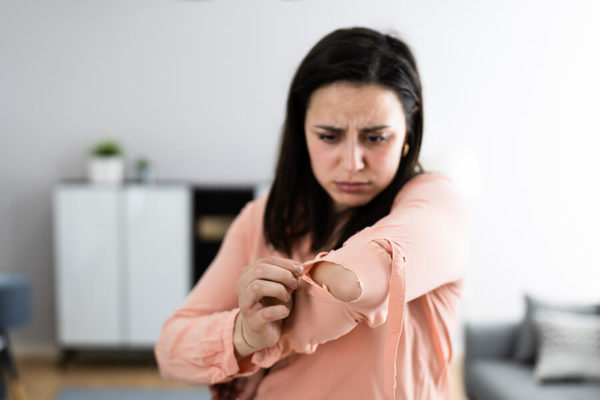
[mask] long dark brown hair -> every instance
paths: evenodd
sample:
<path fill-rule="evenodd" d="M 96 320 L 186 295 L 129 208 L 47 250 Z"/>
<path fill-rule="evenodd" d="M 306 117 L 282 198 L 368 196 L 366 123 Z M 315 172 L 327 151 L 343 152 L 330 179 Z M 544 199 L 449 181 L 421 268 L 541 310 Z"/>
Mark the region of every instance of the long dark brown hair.
<path fill-rule="evenodd" d="M 295 242 L 307 233 L 312 233 L 311 252 L 321 251 L 331 239 L 337 220 L 345 215 L 349 218 L 341 230 L 341 237 L 333 248 L 337 249 L 352 235 L 364 228 L 370 226 L 389 213 L 397 193 L 406 182 L 424 171 L 418 160 L 423 135 L 423 109 L 421 84 L 414 57 L 408 46 L 395 36 L 360 27 L 345 29 L 338 29 L 322 38 L 309 52 L 299 66 L 290 85 L 275 177 L 269 193 L 264 216 L 263 225 L 266 243 L 290 256 Z M 310 97 L 315 90 L 325 85 L 342 81 L 346 82 L 383 85 L 396 93 L 402 105 L 406 121 L 406 144 L 410 145 L 407 154 L 402 157 L 400 165 L 391 183 L 367 204 L 349 209 L 343 214 L 336 214 L 333 200 L 317 181 L 312 171 L 304 130 L 305 116 Z"/>

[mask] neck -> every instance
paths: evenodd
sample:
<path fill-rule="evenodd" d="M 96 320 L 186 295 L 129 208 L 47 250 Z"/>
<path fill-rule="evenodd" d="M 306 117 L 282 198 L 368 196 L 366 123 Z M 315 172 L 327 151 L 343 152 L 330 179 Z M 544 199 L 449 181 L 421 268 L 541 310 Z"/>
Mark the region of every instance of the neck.
<path fill-rule="evenodd" d="M 328 242 L 326 248 L 331 249 L 341 239 L 342 229 L 352 216 L 354 213 L 355 209 L 349 207 L 339 212 L 335 212 L 334 217 L 335 218 L 334 227 L 331 234 L 331 239 L 329 243 Z"/>

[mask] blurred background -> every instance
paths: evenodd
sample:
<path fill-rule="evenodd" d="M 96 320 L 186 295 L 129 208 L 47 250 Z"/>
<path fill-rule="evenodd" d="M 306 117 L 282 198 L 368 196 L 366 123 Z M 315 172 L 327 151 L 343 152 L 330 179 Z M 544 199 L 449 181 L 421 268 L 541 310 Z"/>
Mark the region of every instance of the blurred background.
<path fill-rule="evenodd" d="M 360 25 L 398 33 L 415 51 L 424 89 L 425 130 L 421 161 L 426 169 L 445 172 L 457 182 L 472 209 L 471 265 L 455 337 L 455 360 L 461 360 L 465 351 L 464 325 L 520 321 L 525 313 L 525 293 L 556 302 L 600 303 L 600 265 L 595 252 L 600 235 L 599 136 L 600 51 L 600 5 L 592 0 L 479 1 L 307 0 L 138 0 L 116 1 L 64 0 L 3 0 L 0 9 L 0 272 L 17 278 L 28 295 L 8 309 L 30 308 L 30 315 L 5 326 L 27 398 L 76 398 L 60 389 L 79 385 L 101 387 L 162 385 L 152 366 L 127 376 L 102 364 L 103 375 L 84 362 L 86 355 L 68 353 L 74 349 L 148 350 L 158 334 L 156 325 L 133 321 L 136 307 L 163 321 L 196 281 L 218 243 L 219 233 L 244 202 L 267 190 L 272 177 L 289 83 L 299 62 L 316 41 L 336 28 Z M 116 142 L 124 173 L 92 172 L 91 159 L 102 154 L 97 145 L 107 139 Z M 156 252 L 151 245 L 170 232 L 165 252 Z M 457 396 L 462 396 L 460 368 L 456 368 L 453 382 Z M 125 176 L 121 185 L 91 184 L 90 180 L 118 180 Z M 177 260 L 167 268 L 156 260 Z"/>

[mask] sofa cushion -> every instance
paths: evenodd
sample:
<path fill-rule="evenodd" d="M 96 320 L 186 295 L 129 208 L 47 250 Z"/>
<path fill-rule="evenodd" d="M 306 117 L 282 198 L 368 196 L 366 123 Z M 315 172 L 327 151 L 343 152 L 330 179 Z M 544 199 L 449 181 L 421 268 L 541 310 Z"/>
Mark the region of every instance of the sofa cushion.
<path fill-rule="evenodd" d="M 538 357 L 534 369 L 534 376 L 539 380 L 555 380 L 578 379 L 595 380 L 600 382 L 600 315 L 585 315 L 554 311 L 538 311 L 534 317 L 534 324 L 539 342 Z"/>
<path fill-rule="evenodd" d="M 517 334 L 514 350 L 513 359 L 523 362 L 533 363 L 537 355 L 537 340 L 533 324 L 533 316 L 539 310 L 551 310 L 573 312 L 584 314 L 600 314 L 600 304 L 592 304 L 588 305 L 582 304 L 558 304 L 540 300 L 530 295 L 525 295 L 525 315 Z"/>
<path fill-rule="evenodd" d="M 600 383 L 585 383 L 563 382 L 539 383 L 534 379 L 532 367 L 514 361 L 502 360 L 481 359 L 471 361 L 465 371 L 467 386 L 467 393 L 472 400 L 594 400 L 600 399 Z"/>

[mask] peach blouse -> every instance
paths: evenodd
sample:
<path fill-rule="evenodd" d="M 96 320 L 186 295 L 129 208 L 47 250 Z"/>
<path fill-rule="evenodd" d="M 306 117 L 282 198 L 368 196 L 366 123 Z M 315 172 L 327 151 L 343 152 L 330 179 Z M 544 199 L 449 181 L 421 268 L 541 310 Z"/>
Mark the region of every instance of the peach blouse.
<path fill-rule="evenodd" d="M 294 294 L 294 312 L 284 323 L 280 341 L 274 346 L 258 351 L 238 362 L 235 357 L 232 337 L 235 318 L 239 311 L 234 286 L 242 268 L 258 259 L 272 255 L 286 257 L 265 243 L 262 226 L 266 195 L 250 201 L 233 221 L 214 260 L 178 310 L 165 321 L 154 352 L 163 378 L 195 384 L 212 384 L 255 373 L 260 368 L 270 368 L 258 387 L 255 399 L 439 399 L 450 398 L 448 366 L 452 357 L 451 331 L 457 322 L 457 310 L 468 265 L 468 247 L 469 225 L 467 209 L 452 180 L 439 173 L 425 173 L 415 177 L 405 184 L 396 196 L 390 213 L 373 225 L 354 234 L 338 250 L 310 254 L 308 237 L 293 251 L 292 258 L 304 265 L 304 273 Z M 330 261 L 349 269 L 357 275 L 362 291 L 358 299 L 347 303 L 339 300 L 313 281 L 307 273 L 316 261 Z"/>

